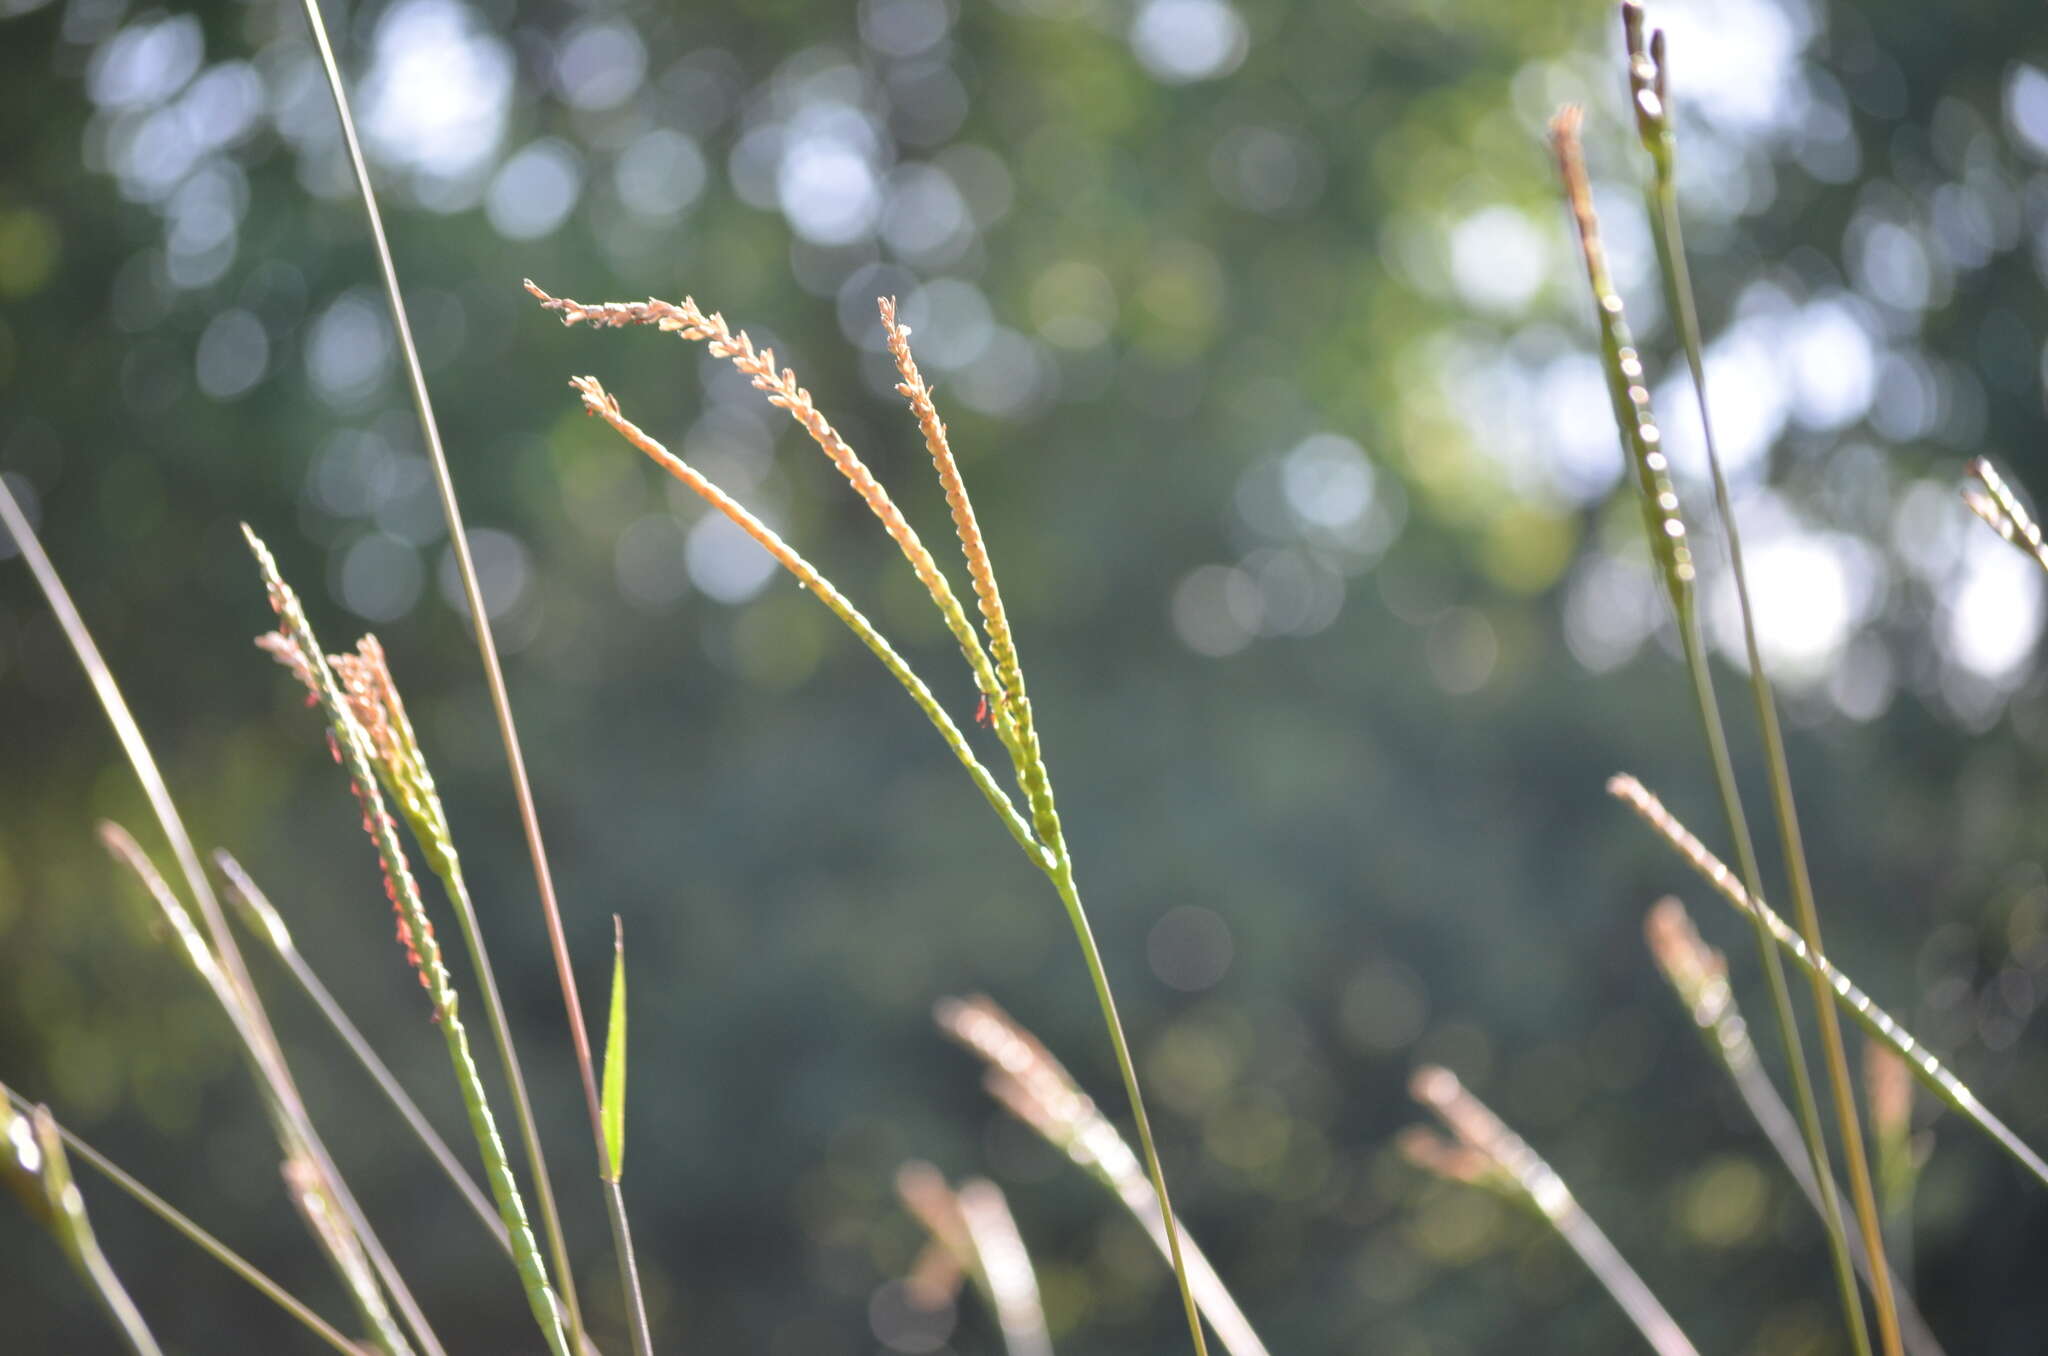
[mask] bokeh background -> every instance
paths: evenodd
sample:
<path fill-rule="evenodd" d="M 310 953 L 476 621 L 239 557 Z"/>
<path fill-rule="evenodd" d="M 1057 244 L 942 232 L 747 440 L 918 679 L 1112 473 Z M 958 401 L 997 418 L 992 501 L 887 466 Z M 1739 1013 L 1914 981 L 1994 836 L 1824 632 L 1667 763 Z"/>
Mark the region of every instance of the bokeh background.
<path fill-rule="evenodd" d="M 1558 101 L 1583 100 L 1608 234 L 1695 507 L 1699 446 L 1658 306 L 1611 10 L 1575 0 L 760 0 L 743 6 L 375 0 L 331 7 L 496 620 L 587 997 L 602 993 L 612 913 L 624 917 L 635 987 L 630 1199 L 664 1348 L 790 1356 L 996 1350 L 985 1314 L 906 1328 L 888 1292 L 920 1245 L 890 1186 L 907 1157 L 1001 1182 L 1038 1260 L 1063 1354 L 1184 1350 L 1166 1271 L 1107 1197 L 997 1114 L 928 1018 L 938 996 L 986 990 L 1031 1024 L 1111 1108 L 1116 1076 L 1060 909 L 886 674 L 760 554 L 577 411 L 566 376 L 598 372 L 633 414 L 810 551 L 967 716 L 973 689 L 899 558 L 811 445 L 731 374 L 667 335 L 565 331 L 521 294 L 522 276 L 585 299 L 690 293 L 776 346 L 935 542 L 949 536 L 917 435 L 890 391 L 873 298 L 901 296 L 998 553 L 1082 876 L 1147 1080 L 1177 1203 L 1276 1352 L 1627 1351 L 1636 1339 L 1553 1239 L 1499 1203 L 1419 1177 L 1391 1150 L 1416 1062 L 1447 1062 L 1549 1155 L 1706 1351 L 1842 1351 L 1820 1235 L 1646 959 L 1639 919 L 1658 893 L 1682 890 L 1762 1016 L 1747 934 L 1600 791 L 1626 767 L 1708 832 L 1714 802 L 1616 450 L 1541 125 Z M 619 1335 L 609 1252 L 542 927 L 412 415 L 303 15 L 289 4 L 0 0 L 0 472 L 27 503 L 138 712 L 201 844 L 231 847 L 270 890 L 324 976 L 451 1134 L 460 1115 L 343 784 L 291 682 L 248 644 L 269 618 L 235 522 L 256 524 L 308 597 L 331 648 L 374 627 L 421 723 L 515 1011 L 599 1332 Z M 2048 698 L 2037 675 L 2043 580 L 1959 508 L 1963 460 L 1987 452 L 2039 486 L 2048 323 L 2048 24 L 2037 2 L 1691 0 L 1652 13 L 1672 33 L 1685 211 L 1710 335 L 1709 375 L 1792 735 L 1832 953 L 2036 1144 L 2048 1141 L 2048 1057 L 2033 1013 L 2048 981 Z M 93 840 L 96 816 L 155 830 L 27 571 L 0 558 L 0 1072 L 333 1314 L 343 1305 L 280 1192 L 273 1144 L 222 1021 Z M 511 1273 L 274 968 L 255 960 L 310 1097 L 355 1184 L 457 1351 L 537 1349 Z M 1913 1232 L 1915 1288 L 1951 1352 L 2038 1351 L 2048 1196 L 1961 1126 L 1921 1111 L 1934 1136 Z M 162 1337 L 183 1352 L 310 1350 L 267 1306 L 122 1199 L 86 1183 L 106 1243 Z M 112 1339 L 54 1252 L 15 1209 L 0 1212 L 0 1296 L 11 1352 L 106 1351 Z"/>

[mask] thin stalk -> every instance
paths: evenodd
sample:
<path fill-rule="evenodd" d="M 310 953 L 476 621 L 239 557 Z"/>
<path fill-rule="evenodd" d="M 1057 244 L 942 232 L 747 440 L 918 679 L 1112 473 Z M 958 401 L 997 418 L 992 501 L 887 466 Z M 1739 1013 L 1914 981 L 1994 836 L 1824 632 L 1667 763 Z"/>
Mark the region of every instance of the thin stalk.
<path fill-rule="evenodd" d="M 328 1254 L 364 1322 L 386 1349 L 399 1354 L 410 1350 L 377 1289 L 384 1270 L 370 1259 L 367 1220 L 352 1239 L 353 1220 L 361 1217 L 317 1135 L 276 1048 L 266 1046 L 252 1025 L 246 1008 L 236 1002 L 229 979 L 180 900 L 130 835 L 116 823 L 102 822 L 99 835 L 110 852 L 131 870 L 158 908 L 191 965 L 215 997 L 238 1037 L 285 1155 L 284 1168 L 292 1198 L 310 1232 Z M 421 1315 L 416 1334 L 424 1345 L 431 1345 L 432 1333 Z"/>
<path fill-rule="evenodd" d="M 652 1344 L 637 1261 L 619 1180 L 606 1178 L 604 1185 L 612 1237 L 628 1314 L 629 1332 L 634 1356 L 652 1356 Z"/>
<path fill-rule="evenodd" d="M 1174 1213 L 1125 1032 L 1119 1018 L 1102 959 L 1075 883 L 1070 859 L 1062 841 L 1056 847 L 1056 866 L 1048 871 L 1067 911 L 1100 1005 L 1133 1116 L 1150 1183 L 1157 1196 L 1171 1264 L 1180 1293 L 1197 1356 L 1207 1356 L 1197 1303 L 1181 1241 L 1181 1227 Z"/>
<path fill-rule="evenodd" d="M 1623 774 L 1609 780 L 1608 791 L 1633 809 L 1690 866 L 1711 884 L 1737 911 L 1762 921 L 1777 948 L 1808 974 L 1820 976 L 1837 1004 L 1871 1037 L 1901 1057 L 1924 1087 L 1989 1137 L 2042 1183 L 2048 1186 L 2048 1161 L 2026 1144 L 1924 1046 L 1826 957 L 1809 949 L 1797 932 L 1760 897 L 1755 895 L 1634 777 Z"/>
<path fill-rule="evenodd" d="M 12 1187 L 41 1222 L 94 1292 L 108 1318 L 136 1356 L 161 1356 L 161 1351 L 142 1316 L 100 1248 L 81 1195 L 71 1177 L 62 1136 L 52 1114 L 43 1106 L 26 1107 L 17 1115 L 10 1100 L 0 1102 L 0 1180 Z"/>
<path fill-rule="evenodd" d="M 275 954 L 432 1157 L 502 1249 L 510 1253 L 510 1239 L 493 1206 L 454 1153 L 313 970 L 295 944 L 284 921 L 237 860 L 224 850 L 216 850 L 213 860 L 229 883 L 229 899 L 242 907 L 249 929 L 272 947 Z"/>
<path fill-rule="evenodd" d="M 589 1041 L 531 788 L 488 613 L 376 197 L 360 145 L 344 85 L 317 0 L 301 0 L 325 72 L 372 239 L 409 386 L 429 456 L 510 776 L 547 929 L 600 1169 L 604 1158 L 597 1089 Z M 561 1220 L 516 1061 L 508 1037 L 500 1044 L 508 1078 L 516 1086 L 515 1113 L 567 1313 L 572 1349 L 583 1348 L 584 1325 Z"/>
<path fill-rule="evenodd" d="M 1667 896 L 1646 917 L 1646 936 L 1660 969 L 1692 1019 L 1704 1045 L 1729 1078 L 1752 1117 L 1817 1215 L 1825 1208 L 1796 1121 L 1762 1063 L 1728 981 L 1725 959 L 1701 939 L 1680 901 Z M 1907 1266 L 1892 1266 L 1894 1291 L 1899 1300 L 1902 1339 L 1911 1356 L 1945 1356 L 1900 1276 Z M 1871 1260 L 1857 1233 L 1848 1237 L 1853 1264 L 1868 1286 Z M 1865 1050 L 1890 1054 L 1883 1046 L 1872 1042 Z"/>
<path fill-rule="evenodd" d="M 443 803 L 379 641 L 367 635 L 359 640 L 356 654 L 330 656 L 334 671 L 371 745 L 378 777 L 405 819 L 450 900 L 484 1000 L 487 1024 L 507 1081 L 524 1150 L 536 1177 L 537 1193 L 549 1193 L 543 1148 L 502 999 Z"/>
<path fill-rule="evenodd" d="M 1649 399 L 1646 376 L 1627 329 L 1623 303 L 1608 274 L 1578 136 L 1579 110 L 1567 107 L 1552 122 L 1553 141 L 1599 321 L 1603 365 L 1625 454 L 1634 466 L 1646 530 L 1673 611 L 1724 815 L 1751 893 L 1760 894 L 1760 870 L 1732 766 L 1696 609 L 1696 570 Z M 1794 1084 L 1809 1155 L 1825 1199 L 1833 1206 L 1833 1174 L 1801 1039 L 1781 961 L 1759 921 L 1755 937 Z M 1868 1335 L 1838 1207 L 1824 1213 L 1838 1295 L 1856 1352 L 1869 1356 Z"/>
<path fill-rule="evenodd" d="M 294 591 L 283 579 L 267 547 L 245 524 L 243 533 L 258 563 L 281 630 L 268 649 L 293 650 L 310 679 L 378 855 L 387 890 L 399 917 L 399 936 L 432 1003 L 501 1219 L 513 1243 L 513 1260 L 534 1317 L 555 1356 L 577 1349 L 565 1329 L 559 1300 L 528 1224 L 522 1199 L 458 1013 L 458 998 L 405 856 L 396 825 L 384 804 L 367 735 L 351 710 Z"/>
<path fill-rule="evenodd" d="M 1198 1356 L 1207 1356 L 1196 1297 L 1182 1248 L 1181 1229 L 1172 1210 L 1164 1176 L 1125 1035 L 1079 892 L 1027 691 L 1015 637 L 1003 603 L 989 550 L 944 428 L 909 345 L 909 331 L 898 322 L 893 301 L 884 299 L 877 304 L 900 379 L 898 387 L 916 418 L 946 497 L 977 597 L 996 673 L 1003 686 L 1000 717 L 1007 717 L 1012 729 L 1006 741 L 1038 835 L 1050 853 L 1045 868 L 1067 909 L 1093 983 L 1117 1057 L 1153 1188 L 1157 1193 L 1172 1266 Z"/>
<path fill-rule="evenodd" d="M 1648 203 L 1667 303 L 1676 317 L 1695 392 L 1717 511 L 1722 522 L 1743 630 L 1751 687 L 1765 748 L 1773 811 L 1802 938 L 1816 956 L 1824 951 L 1815 898 L 1774 697 L 1758 643 L 1736 518 L 1712 428 L 1695 300 L 1684 249 L 1675 188 L 1675 132 L 1670 113 L 1666 51 L 1662 31 L 1653 35 L 1648 54 L 1642 44 L 1643 9 L 1635 0 L 1624 0 L 1623 15 L 1630 56 L 1630 77 L 1639 131 L 1654 168 Z M 1884 1254 L 1882 1226 L 1852 1078 L 1838 1019 L 1822 979 L 1811 977 L 1812 996 L 1820 1027 L 1820 1040 L 1855 1213 L 1866 1250 L 1876 1257 Z M 1872 1294 L 1881 1345 L 1887 1356 L 1900 1356 L 1897 1308 L 1888 1273 L 1879 1268 L 1872 1276 Z M 1832 1174 L 1817 1160 L 1816 1168 L 1832 1195 Z"/>
<path fill-rule="evenodd" d="M 165 1222 L 344 1356 L 361 1356 L 361 1348 L 324 1320 L 275 1281 L 60 1123 L 56 1128 L 68 1150 L 134 1200 Z M 12 1088 L 0 1087 L 16 1110 L 26 1115 L 33 1105 Z"/>
<path fill-rule="evenodd" d="M 1443 1067 L 1426 1066 L 1416 1071 L 1410 1085 L 1413 1097 L 1436 1114 L 1457 1138 L 1457 1145 L 1444 1144 L 1425 1130 L 1402 1141 L 1411 1159 L 1423 1166 L 1472 1185 L 1503 1187 L 1532 1207 L 1573 1251 L 1659 1356 L 1699 1356 L 1696 1349 L 1646 1284 L 1577 1201 L 1557 1172 Z"/>

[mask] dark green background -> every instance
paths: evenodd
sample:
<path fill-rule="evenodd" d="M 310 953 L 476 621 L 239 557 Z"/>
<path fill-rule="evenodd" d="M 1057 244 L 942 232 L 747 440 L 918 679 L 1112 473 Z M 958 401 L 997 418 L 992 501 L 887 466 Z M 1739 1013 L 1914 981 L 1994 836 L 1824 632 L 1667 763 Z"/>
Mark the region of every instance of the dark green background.
<path fill-rule="evenodd" d="M 878 377 L 864 286 L 968 278 L 1048 386 L 1023 410 L 977 412 L 928 326 L 925 352 L 1003 573 L 1080 872 L 1147 1082 L 1177 1203 L 1275 1352 L 1628 1351 L 1635 1338 L 1555 1241 L 1486 1199 L 1421 1179 L 1391 1152 L 1415 1062 L 1448 1062 L 1551 1158 L 1705 1351 L 1841 1351 L 1820 1235 L 1646 960 L 1638 920 L 1659 892 L 1683 889 L 1762 1018 L 1745 932 L 1600 791 L 1611 771 L 1633 769 L 1717 843 L 1703 761 L 1667 645 L 1596 675 L 1567 646 L 1567 597 L 1597 561 L 1639 559 L 1633 506 L 1583 502 L 1547 472 L 1548 398 L 1488 374 L 1591 350 L 1539 126 L 1555 100 L 1581 98 L 1621 249 L 1633 173 L 1612 16 L 1602 4 L 1485 0 L 1247 3 L 1243 63 L 1184 85 L 1148 73 L 1115 0 L 957 4 L 935 46 L 880 6 L 492 4 L 473 12 L 513 77 L 498 157 L 548 136 L 581 158 L 585 191 L 557 232 L 507 240 L 480 210 L 428 211 L 386 155 L 387 215 L 469 518 L 523 543 L 529 583 L 508 618 L 508 673 L 592 1017 L 619 913 L 634 973 L 631 1204 L 662 1349 L 823 1356 L 878 1351 L 868 1303 L 919 1247 L 889 1183 L 910 1156 L 1003 1184 L 1041 1268 L 1062 1354 L 1184 1350 L 1166 1273 L 1109 1199 L 997 1116 L 927 1017 L 938 996 L 983 989 L 1031 1024 L 1111 1108 L 1116 1075 L 1061 911 L 896 687 L 829 617 L 778 576 L 749 601 L 630 602 L 614 565 L 629 526 L 699 514 L 575 406 L 566 376 L 596 371 L 642 424 L 680 449 L 748 396 L 669 336 L 566 332 L 524 300 L 520 277 L 587 299 L 689 293 L 772 341 L 936 544 L 950 538 L 915 430 Z M 460 1115 L 342 782 L 289 680 L 248 644 L 269 617 L 234 523 L 264 532 L 334 649 L 367 624 L 344 606 L 344 562 L 380 512 L 419 540 L 423 600 L 377 627 L 421 726 L 512 1003 L 599 1334 L 621 1349 L 605 1229 L 541 923 L 465 625 L 434 585 L 442 548 L 418 499 L 418 437 L 390 372 L 336 404 L 308 378 L 314 319 L 375 274 L 295 7 L 232 3 L 196 9 L 206 64 L 254 60 L 274 98 L 217 157 L 235 245 L 166 282 L 180 221 L 107 167 L 171 176 L 179 146 L 121 152 L 147 110 L 95 109 L 95 50 L 148 15 L 112 0 L 1 1 L 0 454 L 137 711 L 200 844 L 231 847 L 270 890 L 317 967 L 452 1135 Z M 1967 672 L 1944 639 L 1961 567 L 1916 573 L 1898 552 L 1893 509 L 1921 481 L 1943 497 L 1978 451 L 2048 484 L 2041 446 L 2048 153 L 2007 110 L 2048 50 L 2039 4 L 1764 3 L 1703 16 L 1732 43 L 1676 51 L 1678 90 L 1711 57 L 1716 90 L 1791 80 L 1810 102 L 1772 126 L 1686 118 L 1697 273 L 1711 330 L 1760 279 L 1794 303 L 1836 295 L 1947 393 L 1917 425 L 1788 426 L 1771 442 L 1769 474 L 1810 525 L 1863 541 L 1889 584 L 1828 671 L 1893 676 L 1881 717 L 1851 720 L 1819 682 L 1788 694 L 1794 756 L 1832 953 L 2034 1143 L 2048 1142 L 2048 1085 L 2031 1016 L 2048 957 L 2043 695 L 2025 665 L 1994 682 Z M 96 817 L 118 817 L 161 850 L 140 795 L 25 570 L 0 560 L 0 1072 L 332 1315 L 344 1306 L 278 1189 L 274 1147 L 221 1020 L 93 841 Z M 1003 167 L 1010 202 L 946 258 L 804 244 L 779 213 L 736 196 L 730 166 L 746 131 L 798 115 L 830 68 L 864 73 L 877 160 Z M 537 1350 L 512 1274 L 273 968 L 253 957 L 328 1138 L 454 1351 Z M 1939 1119 L 1918 1205 L 1914 1284 L 1951 1352 L 2039 1351 L 2048 1196 L 1952 1118 Z M 892 548 L 810 445 L 778 417 L 770 454 L 727 456 L 743 488 L 896 639 L 964 721 L 973 689 Z M 313 1349 L 210 1262 L 88 1180 L 107 1249 L 167 1344 L 191 1352 Z M 1315 633 L 1260 635 L 1220 658 L 1185 645 L 1172 617 L 1182 580 L 1268 551 L 1342 581 L 1342 609 Z M 1393 543 L 1334 575 L 1332 545 L 1265 512 L 1276 457 L 1321 432 L 1363 447 Z M 22 1353 L 104 1351 L 112 1341 L 56 1252 L 13 1210 L 0 1211 L 0 1346 Z M 1520 210 L 1545 272 L 1519 301 L 1487 310 L 1447 281 L 1459 225 L 1497 205 Z M 687 132 L 708 169 L 703 194 L 667 221 L 633 215 L 613 185 L 621 150 L 655 127 Z M 1147 964 L 1153 928 L 1178 905 L 1212 911 L 1233 940 L 1221 981 L 1182 993 Z M 579 24 L 633 28 L 648 78 L 612 107 L 556 72 Z M 203 335 L 237 307 L 264 328 L 265 376 L 231 399 L 197 385 Z M 1878 221 L 1913 234 L 1935 280 L 1924 308 L 1874 298 L 1857 250 Z M 378 474 L 335 499 L 336 437 L 371 428 L 391 446 Z M 347 70 L 367 69 L 384 6 L 329 10 Z M 1993 206 L 1982 245 L 1938 204 L 1959 183 Z M 1639 268 L 1631 290 L 1657 371 L 1668 342 Z M 968 1301 L 950 1350 L 996 1350 L 994 1329 Z M 1076 330 L 1057 284 L 1116 299 Z"/>

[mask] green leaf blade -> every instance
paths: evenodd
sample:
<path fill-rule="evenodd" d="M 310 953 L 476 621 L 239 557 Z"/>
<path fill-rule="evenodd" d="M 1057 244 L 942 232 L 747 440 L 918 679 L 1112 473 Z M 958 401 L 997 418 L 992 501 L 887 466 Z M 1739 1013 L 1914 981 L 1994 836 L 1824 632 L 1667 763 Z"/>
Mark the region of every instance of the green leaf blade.
<path fill-rule="evenodd" d="M 602 1126 L 609 1168 L 609 1180 L 615 1183 L 621 1179 L 623 1167 L 625 1090 L 626 1086 L 626 981 L 624 964 L 622 927 L 615 916 L 615 956 L 602 1083 Z"/>

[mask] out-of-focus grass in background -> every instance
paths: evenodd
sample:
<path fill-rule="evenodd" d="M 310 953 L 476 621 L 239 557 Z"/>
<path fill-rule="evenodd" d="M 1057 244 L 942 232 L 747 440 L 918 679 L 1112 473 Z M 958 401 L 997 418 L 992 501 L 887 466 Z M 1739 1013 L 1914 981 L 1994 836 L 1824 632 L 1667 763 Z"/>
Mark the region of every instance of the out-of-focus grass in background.
<path fill-rule="evenodd" d="M 1053 1044 L 1106 1106 L 1116 1082 L 1063 921 L 883 674 L 754 548 L 583 419 L 565 375 L 600 369 L 644 423 L 794 537 L 918 659 L 951 647 L 858 504 L 733 373 L 653 335 L 566 336 L 520 294 L 522 275 L 583 297 L 692 294 L 775 346 L 935 541 L 946 517 L 897 398 L 872 299 L 900 295 L 993 541 L 1181 1212 L 1274 1350 L 1584 1350 L 1630 1340 L 1552 1238 L 1480 1196 L 1422 1180 L 1391 1151 L 1414 1062 L 1449 1064 L 1552 1160 L 1704 1349 L 1797 1351 L 1836 1340 L 1820 1232 L 1646 963 L 1639 918 L 1679 873 L 1600 793 L 1620 766 L 1712 821 L 1639 539 L 1540 129 L 1560 99 L 1585 99 L 1602 222 L 1655 374 L 1672 377 L 1606 5 L 1138 0 L 580 7 L 404 0 L 333 10 L 523 723 L 585 992 L 602 993 L 614 911 L 635 938 L 635 1218 L 655 1325 L 701 1351 L 986 1350 L 978 1313 L 952 1335 L 902 1329 L 879 1300 L 921 1243 L 891 1184 L 908 1156 L 1003 1183 L 1035 1254 L 1062 1353 L 1168 1349 L 1178 1309 L 1146 1237 L 982 1101 L 975 1069 L 930 1026 L 936 996 L 985 989 Z M 430 1111 L 458 1123 L 425 1012 L 391 951 L 376 872 L 298 698 L 247 641 L 268 619 L 233 523 L 256 523 L 323 614 L 382 635 L 437 768 L 552 1140 L 572 1159 L 582 1115 L 524 855 L 326 92 L 295 9 L 0 0 L 0 471 L 30 504 L 204 842 L 234 848 Z M 1660 5 L 1671 38 L 1687 211 L 1717 425 L 1745 524 L 1763 642 L 1786 700 L 1831 953 L 2032 1139 L 2048 1121 L 2036 1003 L 2048 978 L 2047 708 L 2033 674 L 2044 599 L 2034 567 L 1972 523 L 1953 490 L 1965 457 L 1988 452 L 2038 486 L 2048 370 L 2048 23 L 2036 7 L 1741 2 Z M 138 819 L 139 798 L 24 571 L 0 567 L 0 1070 L 299 1291 L 328 1298 L 224 1029 L 93 842 L 96 815 Z M 427 1305 L 462 1349 L 519 1350 L 534 1339 L 462 1209 L 341 1059 L 300 1058 L 309 1100 Z M 1918 1196 L 1917 1294 L 1951 1350 L 2028 1350 L 2048 1208 L 1992 1150 L 1960 1130 L 1941 1137 Z M 100 1236 L 162 1337 L 196 1351 L 291 1341 L 258 1307 L 118 1200 L 94 1201 Z M 0 1293 L 26 1351 L 83 1349 L 99 1321 L 54 1254 L 16 1238 Z M 1680 479 L 1703 472 L 1684 388 L 1658 393 Z M 287 1041 L 328 1048 L 284 984 L 269 985 Z M 586 1255 L 605 1255 L 596 1193 L 564 1196 Z M 1712 639 L 1740 654 L 1733 610 L 1708 587 Z M 1699 909 L 1734 952 L 1741 924 Z"/>

